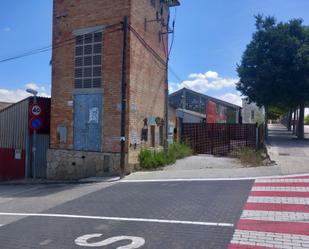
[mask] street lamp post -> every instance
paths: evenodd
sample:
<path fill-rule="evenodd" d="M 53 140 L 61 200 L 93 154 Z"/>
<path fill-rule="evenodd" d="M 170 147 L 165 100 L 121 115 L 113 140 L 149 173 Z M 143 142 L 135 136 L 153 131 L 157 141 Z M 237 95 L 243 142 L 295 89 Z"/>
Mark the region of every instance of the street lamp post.
<path fill-rule="evenodd" d="M 36 133 L 37 133 L 35 128 L 33 131 L 32 152 L 32 171 L 33 179 L 36 179 Z M 35 105 L 37 102 L 37 96 L 38 92 L 35 90 L 31 89 L 27 89 L 26 91 L 31 94 L 33 95 L 33 104 Z"/>

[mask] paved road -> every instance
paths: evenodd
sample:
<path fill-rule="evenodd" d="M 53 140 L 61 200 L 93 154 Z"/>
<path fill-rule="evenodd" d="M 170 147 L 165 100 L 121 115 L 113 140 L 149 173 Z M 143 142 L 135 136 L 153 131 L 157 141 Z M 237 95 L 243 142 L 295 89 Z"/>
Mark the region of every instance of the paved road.
<path fill-rule="evenodd" d="M 29 186 L 0 186 L 0 249 L 32 249 L 43 248 L 50 249 L 97 248 L 108 249 L 117 248 L 121 249 L 140 248 L 166 249 L 189 248 L 227 248 L 230 242 L 253 183 L 250 179 L 241 181 L 216 181 L 158 182 L 106 183 L 87 185 L 51 185 Z"/>

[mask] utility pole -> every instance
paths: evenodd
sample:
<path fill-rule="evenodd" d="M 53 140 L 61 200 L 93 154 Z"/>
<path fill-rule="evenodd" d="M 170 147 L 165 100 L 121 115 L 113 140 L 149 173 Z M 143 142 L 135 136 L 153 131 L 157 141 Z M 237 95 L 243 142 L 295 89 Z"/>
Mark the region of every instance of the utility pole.
<path fill-rule="evenodd" d="M 33 131 L 33 163 L 32 161 L 33 165 L 33 178 L 36 179 L 36 152 L 37 148 L 36 143 L 36 138 L 37 132 L 35 128 Z M 34 95 L 33 100 L 33 104 L 36 105 L 37 103 L 37 99 L 36 95 Z"/>
<path fill-rule="evenodd" d="M 122 68 L 121 97 L 121 134 L 120 143 L 121 147 L 120 158 L 120 177 L 123 178 L 125 174 L 125 156 L 126 134 L 126 114 L 127 94 L 126 95 L 127 87 L 127 58 L 128 36 L 128 18 L 129 17 L 125 16 L 122 24 L 123 28 L 123 41 L 122 62 Z"/>
<path fill-rule="evenodd" d="M 36 138 L 37 133 L 36 129 L 33 129 L 32 144 L 32 175 L 35 180 L 36 178 L 36 149 L 37 151 Z M 33 105 L 36 105 L 37 103 L 37 96 L 38 92 L 36 90 L 32 89 L 26 89 L 26 93 L 27 92 L 33 95 Z"/>
<path fill-rule="evenodd" d="M 168 80 L 168 69 L 169 55 L 167 50 L 166 72 L 165 87 L 165 139 L 164 148 L 166 152 L 168 149 L 168 132 L 169 122 L 168 115 L 169 97 Z"/>

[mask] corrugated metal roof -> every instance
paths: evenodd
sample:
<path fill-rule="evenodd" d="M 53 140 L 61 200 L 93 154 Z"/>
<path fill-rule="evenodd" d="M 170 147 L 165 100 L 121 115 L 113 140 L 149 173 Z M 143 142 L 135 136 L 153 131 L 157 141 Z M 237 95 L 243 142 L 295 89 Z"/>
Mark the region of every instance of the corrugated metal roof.
<path fill-rule="evenodd" d="M 185 109 L 181 109 L 179 108 L 176 110 L 178 114 L 180 112 L 188 113 L 188 114 L 202 118 L 206 118 L 206 116 L 207 115 L 203 114 L 189 110 Z"/>
<path fill-rule="evenodd" d="M 11 104 L 12 106 L 12 103 L 4 102 L 0 102 L 0 110 L 2 110 L 10 106 Z"/>
<path fill-rule="evenodd" d="M 197 95 L 200 96 L 207 98 L 212 101 L 216 103 L 217 103 L 227 106 L 232 107 L 237 109 L 241 109 L 241 107 L 239 106 L 225 101 L 212 97 L 211 96 L 200 93 L 187 88 L 183 88 L 179 90 L 169 95 L 169 96 L 173 96 L 180 93 L 180 92 L 187 91 Z"/>

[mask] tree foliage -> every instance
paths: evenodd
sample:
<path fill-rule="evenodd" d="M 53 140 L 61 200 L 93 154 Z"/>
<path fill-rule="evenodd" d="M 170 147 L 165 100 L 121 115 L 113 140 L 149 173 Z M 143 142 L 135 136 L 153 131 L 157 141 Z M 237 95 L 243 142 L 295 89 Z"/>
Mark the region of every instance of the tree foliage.
<path fill-rule="evenodd" d="M 309 99 L 309 28 L 303 25 L 302 20 L 296 19 L 290 21 L 286 23 L 280 22 L 278 23 L 274 17 L 264 17 L 260 15 L 256 17 L 256 31 L 253 35 L 252 40 L 248 45 L 242 57 L 241 64 L 236 67 L 240 78 L 237 88 L 242 94 L 248 97 L 250 102 L 256 102 L 259 106 L 264 105 L 267 111 L 271 107 L 288 108 L 301 106 L 302 109 Z"/>

